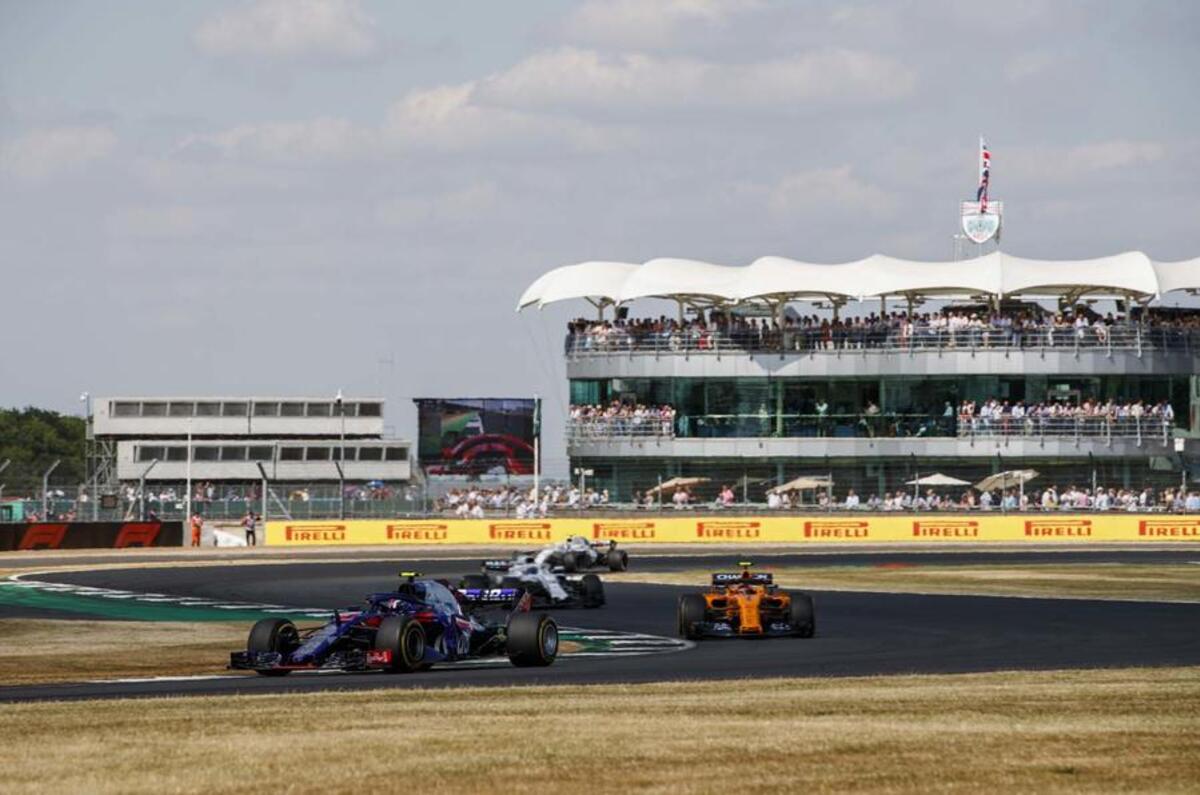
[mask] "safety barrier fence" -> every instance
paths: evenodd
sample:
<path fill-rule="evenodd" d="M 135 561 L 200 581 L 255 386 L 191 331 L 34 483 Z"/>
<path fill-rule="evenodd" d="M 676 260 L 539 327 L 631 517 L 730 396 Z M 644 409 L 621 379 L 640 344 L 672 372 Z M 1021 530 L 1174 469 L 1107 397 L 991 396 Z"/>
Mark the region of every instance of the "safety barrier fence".
<path fill-rule="evenodd" d="M 1072 327 L 941 329 L 921 326 L 909 331 L 899 327 L 849 327 L 828 330 L 786 328 L 782 331 L 716 330 L 689 328 L 659 332 L 622 331 L 570 333 L 565 339 L 565 354 L 570 358 L 582 358 L 627 355 L 649 355 L 767 353 L 825 355 L 854 353 L 900 354 L 995 351 L 1089 352 L 1162 352 L 1191 353 L 1200 350 L 1200 330 L 1133 326 L 1117 326 L 1100 329 L 1091 326 L 1080 329 Z"/>
<path fill-rule="evenodd" d="M 627 543 L 796 543 L 800 544 L 941 543 L 1009 542 L 1014 543 L 1056 543 L 1200 541 L 1200 514 L 1178 515 L 1125 514 L 1119 515 L 1071 514 L 1055 515 L 878 515 L 824 516 L 820 515 L 732 517 L 708 515 L 681 517 L 637 517 L 626 519 L 570 518 L 515 521 L 477 520 L 384 520 L 372 521 L 268 522 L 265 534 L 267 544 L 285 546 L 470 544 L 529 547 L 560 541 L 571 535 L 582 535 L 593 541 Z"/>

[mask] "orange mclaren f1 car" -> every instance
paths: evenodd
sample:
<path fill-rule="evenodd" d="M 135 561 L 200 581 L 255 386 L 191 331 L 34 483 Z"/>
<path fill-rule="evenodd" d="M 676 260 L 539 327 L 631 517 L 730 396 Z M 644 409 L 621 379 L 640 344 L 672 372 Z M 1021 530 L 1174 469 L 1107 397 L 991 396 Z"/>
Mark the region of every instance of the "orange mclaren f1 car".
<path fill-rule="evenodd" d="M 780 590 L 774 583 L 772 573 L 751 571 L 752 563 L 742 562 L 740 573 L 713 573 L 711 587 L 702 593 L 688 594 L 681 597 L 678 604 L 678 620 L 680 636 L 694 640 L 715 637 L 772 637 L 785 636 L 811 638 L 815 631 L 815 615 L 812 597 L 804 593 L 790 593 Z"/>

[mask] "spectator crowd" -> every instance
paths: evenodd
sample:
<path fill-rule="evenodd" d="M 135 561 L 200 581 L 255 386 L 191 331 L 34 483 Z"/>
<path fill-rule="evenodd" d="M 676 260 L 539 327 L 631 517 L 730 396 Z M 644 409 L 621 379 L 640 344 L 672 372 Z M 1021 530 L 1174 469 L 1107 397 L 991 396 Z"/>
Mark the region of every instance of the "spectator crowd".
<path fill-rule="evenodd" d="M 670 405 L 654 406 L 630 403 L 616 400 L 606 405 L 570 405 L 569 410 L 569 432 L 573 436 L 674 436 L 676 410 Z"/>
<path fill-rule="evenodd" d="M 969 399 L 960 403 L 957 412 L 958 435 L 1037 435 L 1043 433 L 1079 433 L 1086 435 L 1123 434 L 1140 431 L 1148 433 L 1172 429 L 1176 413 L 1170 403 L 1164 399 L 1152 404 L 1141 401 L 1122 402 L 1087 398 L 1077 405 L 1062 401 L 1050 401 L 1027 404 L 1021 401 L 991 399 L 978 403 Z"/>
<path fill-rule="evenodd" d="M 599 320 L 578 319 L 568 323 L 567 352 L 639 350 L 711 350 L 729 348 L 804 351 L 925 347 L 1028 347 L 1132 345 L 1184 347 L 1184 332 L 1200 332 L 1200 315 L 1152 316 L 1142 324 L 1131 324 L 1126 315 L 1098 314 L 1088 309 L 1050 313 L 1029 308 L 1005 312 L 951 307 L 932 313 L 889 312 L 847 317 L 789 316 L 783 319 L 745 317 L 718 310 L 682 321 L 665 317 L 637 319 Z"/>

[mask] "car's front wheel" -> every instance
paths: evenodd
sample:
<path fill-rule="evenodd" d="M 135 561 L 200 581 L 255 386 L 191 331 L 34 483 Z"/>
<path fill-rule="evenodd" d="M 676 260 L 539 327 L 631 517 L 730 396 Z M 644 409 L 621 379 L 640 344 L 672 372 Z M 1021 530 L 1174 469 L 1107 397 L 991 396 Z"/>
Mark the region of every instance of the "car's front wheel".
<path fill-rule="evenodd" d="M 522 612 L 513 614 L 509 619 L 506 632 L 506 651 L 511 663 L 518 667 L 534 667 L 551 665 L 557 657 L 559 645 L 558 627 L 555 621 L 549 616 L 543 613 Z"/>
<path fill-rule="evenodd" d="M 247 651 L 252 654 L 261 653 L 279 653 L 285 663 L 289 654 L 299 646 L 299 635 L 294 623 L 286 619 L 268 618 L 256 622 L 250 631 L 247 644 Z M 266 676 L 284 676 L 291 672 L 286 669 L 258 669 L 257 673 Z"/>
<path fill-rule="evenodd" d="M 582 600 L 584 608 L 597 608 L 603 606 L 606 601 L 603 584 L 599 577 L 594 574 L 586 574 L 581 577 L 580 582 L 582 593 Z"/>
<path fill-rule="evenodd" d="M 686 594 L 680 598 L 677 610 L 678 617 L 679 633 L 682 637 L 693 640 L 701 638 L 702 635 L 697 626 L 705 621 L 707 612 L 707 605 L 703 596 L 699 594 Z"/>
<path fill-rule="evenodd" d="M 374 639 L 373 647 L 378 650 L 386 650 L 391 652 L 391 662 L 387 670 L 394 673 L 408 673 L 422 669 L 426 646 L 426 635 L 422 624 L 409 616 L 387 616 L 380 623 Z"/>
<path fill-rule="evenodd" d="M 803 638 L 811 638 L 815 633 L 815 611 L 812 597 L 808 594 L 791 594 L 790 620 L 795 636 Z"/>

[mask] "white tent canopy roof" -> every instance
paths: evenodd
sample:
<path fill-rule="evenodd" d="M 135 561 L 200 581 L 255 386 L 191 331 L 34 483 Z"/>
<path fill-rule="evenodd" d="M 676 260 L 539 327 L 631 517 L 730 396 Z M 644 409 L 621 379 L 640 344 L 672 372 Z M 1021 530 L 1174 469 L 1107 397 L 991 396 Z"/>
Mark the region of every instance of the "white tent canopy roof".
<path fill-rule="evenodd" d="M 529 286 L 519 300 L 518 310 L 533 304 L 541 306 L 558 301 L 583 298 L 606 303 L 615 302 L 622 286 L 633 273 L 642 267 L 633 263 L 605 261 L 592 261 L 557 268 L 546 273 Z"/>
<path fill-rule="evenodd" d="M 951 262 L 918 262 L 877 255 L 843 264 L 817 264 L 775 256 L 763 256 L 747 266 L 727 266 L 687 259 L 657 258 L 642 264 L 596 261 L 560 267 L 540 277 L 523 293 L 517 309 L 575 298 L 586 298 L 597 304 L 620 303 L 649 297 L 734 303 L 754 299 L 813 299 L 856 300 L 884 296 L 954 297 L 987 295 L 1036 297 L 1131 296 L 1149 299 L 1174 291 L 1200 291 L 1200 258 L 1177 262 L 1152 262 L 1143 252 L 1130 252 L 1088 260 L 1036 260 L 1017 257 L 997 251 L 974 259 Z"/>

